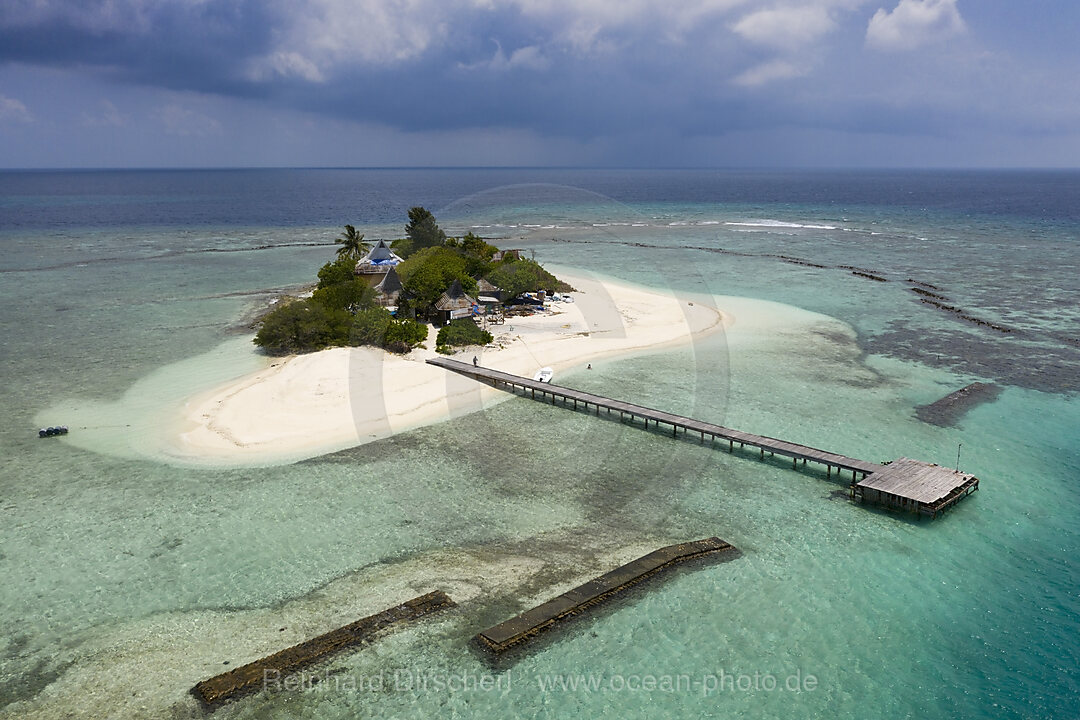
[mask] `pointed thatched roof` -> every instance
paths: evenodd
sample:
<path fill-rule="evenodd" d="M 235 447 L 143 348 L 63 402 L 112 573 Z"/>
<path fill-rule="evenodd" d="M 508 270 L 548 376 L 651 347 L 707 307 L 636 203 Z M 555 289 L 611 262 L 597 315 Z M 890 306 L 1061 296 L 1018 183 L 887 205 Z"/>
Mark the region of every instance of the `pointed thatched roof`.
<path fill-rule="evenodd" d="M 459 280 L 455 280 L 453 284 L 440 298 L 435 304 L 435 308 L 440 311 L 446 311 L 470 308 L 476 304 L 476 300 L 465 293 Z"/>
<path fill-rule="evenodd" d="M 380 239 L 377 243 L 356 265 L 355 270 L 356 274 L 366 274 L 385 273 L 389 267 L 393 267 L 402 262 L 402 258 L 396 255 L 384 241 Z"/>
<path fill-rule="evenodd" d="M 494 294 L 502 291 L 500 288 L 484 278 L 482 278 L 477 281 L 478 289 L 478 294 Z"/>
<path fill-rule="evenodd" d="M 392 267 L 381 281 L 375 286 L 378 291 L 384 295 L 395 295 L 401 292 L 403 286 L 399 276 L 396 271 L 396 269 Z"/>
<path fill-rule="evenodd" d="M 366 259 L 374 262 L 385 261 L 389 259 L 397 258 L 396 254 L 389 247 L 384 240 L 380 239 L 374 247 L 367 253 Z"/>

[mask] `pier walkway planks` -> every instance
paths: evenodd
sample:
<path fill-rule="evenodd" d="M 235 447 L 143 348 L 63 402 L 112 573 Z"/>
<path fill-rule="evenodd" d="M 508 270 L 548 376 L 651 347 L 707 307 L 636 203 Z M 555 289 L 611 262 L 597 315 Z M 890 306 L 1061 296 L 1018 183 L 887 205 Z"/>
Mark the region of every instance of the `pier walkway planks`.
<path fill-rule="evenodd" d="M 650 422 L 668 425 L 675 429 L 758 448 L 765 451 L 799 460 L 808 460 L 866 475 L 880 469 L 880 465 L 798 444 L 745 432 L 573 389 L 541 382 L 508 373 L 445 358 L 431 358 L 426 362 L 489 383 L 497 388 L 501 385 L 506 389 L 519 387 L 534 394 L 541 393 L 543 397 L 559 398 L 572 401 L 586 410 L 591 406 Z"/>
<path fill-rule="evenodd" d="M 861 500 L 935 516 L 978 488 L 978 479 L 971 475 L 947 468 L 906 458 L 896 460 L 860 481 L 852 484 L 852 497 Z"/>
<path fill-rule="evenodd" d="M 560 622 L 577 615 L 676 564 L 712 553 L 735 550 L 730 544 L 715 537 L 663 547 L 613 570 L 504 622 L 483 631 L 475 637 L 484 648 L 498 654 L 529 640 Z"/>
<path fill-rule="evenodd" d="M 511 392 L 528 394 L 534 399 L 562 401 L 564 406 L 587 410 L 592 406 L 598 416 L 602 409 L 609 414 L 617 412 L 623 417 L 640 418 L 647 430 L 649 424 L 670 426 L 674 437 L 680 431 L 700 436 L 701 440 L 727 440 L 731 452 L 736 444 L 758 448 L 763 458 L 765 452 L 792 458 L 794 464 L 810 461 L 825 465 L 830 476 L 833 469 L 850 471 L 852 475 L 851 497 L 901 509 L 909 509 L 925 515 L 935 516 L 978 488 L 978 479 L 971 475 L 960 473 L 944 474 L 939 466 L 904 458 L 892 464 L 903 462 L 888 472 L 889 491 L 881 491 L 859 482 L 859 474 L 862 481 L 891 467 L 769 437 L 752 434 L 574 389 L 542 382 L 481 366 L 476 366 L 447 358 L 430 358 L 428 363 Z M 940 493 L 932 500 L 927 499 L 934 493 Z M 873 492 L 863 492 L 867 487 Z"/>
<path fill-rule="evenodd" d="M 442 590 L 429 593 L 273 654 L 198 683 L 192 690 L 193 694 L 207 706 L 214 707 L 231 698 L 258 690 L 268 678 L 278 679 L 342 650 L 369 640 L 379 631 L 401 621 L 412 620 L 456 605 Z"/>

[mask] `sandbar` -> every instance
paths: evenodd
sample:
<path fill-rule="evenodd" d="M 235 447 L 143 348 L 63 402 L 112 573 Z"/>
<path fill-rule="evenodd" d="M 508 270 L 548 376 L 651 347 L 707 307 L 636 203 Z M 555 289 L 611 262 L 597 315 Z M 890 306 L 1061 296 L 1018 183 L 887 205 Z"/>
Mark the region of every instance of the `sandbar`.
<path fill-rule="evenodd" d="M 426 363 L 426 358 L 435 357 L 433 328 L 425 347 L 402 356 L 367 347 L 330 349 L 314 353 L 274 359 L 268 367 L 202 393 L 183 402 L 182 419 L 166 439 L 164 453 L 178 460 L 214 464 L 262 464 L 292 461 L 350 447 L 491 406 L 511 396 Z M 489 326 L 495 341 L 488 346 L 461 348 L 454 357 L 531 378 L 541 366 L 554 369 L 556 384 L 560 373 L 603 359 L 691 343 L 730 325 L 735 318 L 718 310 L 708 298 L 689 298 L 604 278 L 559 272 L 579 291 L 571 294 L 574 302 L 555 302 L 547 313 L 507 318 L 505 324 Z"/>

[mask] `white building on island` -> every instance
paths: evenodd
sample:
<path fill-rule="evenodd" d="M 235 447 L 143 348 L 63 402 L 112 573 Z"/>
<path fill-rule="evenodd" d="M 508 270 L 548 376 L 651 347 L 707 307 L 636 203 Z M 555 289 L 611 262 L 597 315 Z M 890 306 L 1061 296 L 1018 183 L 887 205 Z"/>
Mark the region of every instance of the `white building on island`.
<path fill-rule="evenodd" d="M 375 286 L 382 282 L 388 272 L 402 262 L 402 258 L 395 254 L 390 248 L 385 241 L 380 239 L 374 247 L 362 258 L 357 262 L 354 272 L 365 279 L 370 286 Z"/>

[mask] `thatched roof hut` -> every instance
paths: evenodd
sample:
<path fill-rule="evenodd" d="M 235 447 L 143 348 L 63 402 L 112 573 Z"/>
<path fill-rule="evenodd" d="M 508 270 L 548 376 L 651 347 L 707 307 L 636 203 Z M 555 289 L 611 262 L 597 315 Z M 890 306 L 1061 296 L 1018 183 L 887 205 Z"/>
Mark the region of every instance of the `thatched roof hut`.
<path fill-rule="evenodd" d="M 368 277 L 372 285 L 377 284 L 388 271 L 402 262 L 402 258 L 395 254 L 390 248 L 385 241 L 380 239 L 377 243 L 355 266 L 355 274 Z"/>
<path fill-rule="evenodd" d="M 482 278 L 477 281 L 477 283 L 479 296 L 486 296 L 501 299 L 502 289 L 492 283 L 486 279 Z"/>
<path fill-rule="evenodd" d="M 454 318 L 471 316 L 473 307 L 477 304 L 477 300 L 465 293 L 459 280 L 455 280 L 452 286 L 446 291 L 442 295 L 436 303 L 434 307 L 443 323 L 447 323 Z"/>
<path fill-rule="evenodd" d="M 375 288 L 379 294 L 379 303 L 385 306 L 395 305 L 399 296 L 403 290 L 403 286 L 399 276 L 395 268 L 391 267 L 390 269 Z"/>

